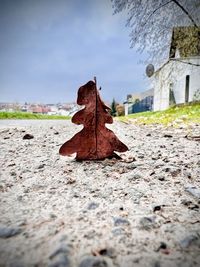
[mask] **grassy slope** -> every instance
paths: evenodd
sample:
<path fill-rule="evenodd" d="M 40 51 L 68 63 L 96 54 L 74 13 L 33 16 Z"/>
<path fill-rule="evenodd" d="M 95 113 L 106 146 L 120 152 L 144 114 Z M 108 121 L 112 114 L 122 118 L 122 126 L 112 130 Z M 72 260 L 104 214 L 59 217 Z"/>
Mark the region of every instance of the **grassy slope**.
<path fill-rule="evenodd" d="M 35 114 L 23 112 L 0 112 L 0 119 L 68 119 L 72 118 L 68 116 L 52 115 L 40 114 Z"/>
<path fill-rule="evenodd" d="M 187 105 L 183 105 L 172 107 L 164 111 L 152 112 L 144 112 L 140 113 L 130 114 L 127 116 L 122 117 L 118 117 L 119 120 L 125 122 L 130 122 L 138 124 L 162 124 L 166 126 L 169 125 L 177 126 L 181 123 L 188 124 L 195 122 L 193 123 L 200 123 L 200 103 L 195 103 Z"/>

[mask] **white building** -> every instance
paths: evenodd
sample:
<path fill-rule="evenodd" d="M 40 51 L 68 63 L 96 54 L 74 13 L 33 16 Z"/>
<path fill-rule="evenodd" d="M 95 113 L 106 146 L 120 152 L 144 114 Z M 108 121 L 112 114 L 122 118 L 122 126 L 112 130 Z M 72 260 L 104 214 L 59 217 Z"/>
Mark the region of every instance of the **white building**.
<path fill-rule="evenodd" d="M 162 110 L 167 109 L 170 105 L 174 104 L 185 103 L 193 101 L 199 99 L 195 99 L 195 95 L 197 95 L 200 90 L 200 28 L 188 27 L 178 27 L 173 30 L 169 59 L 165 64 L 154 73 L 154 111 Z"/>

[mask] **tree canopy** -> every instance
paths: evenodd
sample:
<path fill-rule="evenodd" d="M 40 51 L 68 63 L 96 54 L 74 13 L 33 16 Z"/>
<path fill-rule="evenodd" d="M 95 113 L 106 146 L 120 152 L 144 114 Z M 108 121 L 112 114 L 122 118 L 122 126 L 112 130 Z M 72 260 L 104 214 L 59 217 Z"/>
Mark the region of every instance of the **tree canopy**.
<path fill-rule="evenodd" d="M 151 62 L 159 64 L 165 59 L 169 56 L 169 51 L 173 28 L 177 27 L 192 26 L 196 28 L 200 25 L 200 0 L 147 0 L 110 0 L 113 2 L 114 14 L 123 11 L 127 11 L 127 26 L 131 28 L 130 37 L 131 47 L 136 47 L 140 53 L 145 50 L 149 55 L 145 62 Z"/>

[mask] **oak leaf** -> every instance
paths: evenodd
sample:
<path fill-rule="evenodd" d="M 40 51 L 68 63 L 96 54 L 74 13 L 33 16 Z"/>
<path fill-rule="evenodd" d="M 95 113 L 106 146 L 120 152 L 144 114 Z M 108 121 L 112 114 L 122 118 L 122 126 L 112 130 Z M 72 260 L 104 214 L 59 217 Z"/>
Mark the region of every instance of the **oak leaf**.
<path fill-rule="evenodd" d="M 123 152 L 128 150 L 127 146 L 120 141 L 111 130 L 105 127 L 106 123 L 113 124 L 113 119 L 109 112 L 110 109 L 101 99 L 95 83 L 96 82 L 90 81 L 84 85 L 79 88 L 78 93 L 77 104 L 86 106 L 82 110 L 78 111 L 72 118 L 72 122 L 76 124 L 83 124 L 84 128 L 76 134 L 69 140 L 60 147 L 59 153 L 64 156 L 70 155 L 76 152 L 76 160 L 89 160 L 104 159 L 108 157 L 112 157 L 115 155 L 114 151 Z"/>

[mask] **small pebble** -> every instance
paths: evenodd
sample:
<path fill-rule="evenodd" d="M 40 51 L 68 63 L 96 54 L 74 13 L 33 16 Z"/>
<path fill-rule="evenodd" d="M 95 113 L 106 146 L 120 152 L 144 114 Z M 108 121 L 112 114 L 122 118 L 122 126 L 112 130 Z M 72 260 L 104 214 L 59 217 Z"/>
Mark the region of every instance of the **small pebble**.
<path fill-rule="evenodd" d="M 21 233 L 21 229 L 20 228 L 4 227 L 0 227 L 0 238 L 8 238 L 12 237 Z"/>
<path fill-rule="evenodd" d="M 115 226 L 124 225 L 129 225 L 130 223 L 128 220 L 120 217 L 116 218 L 114 218 L 114 224 Z"/>
<path fill-rule="evenodd" d="M 31 134 L 26 134 L 23 136 L 23 140 L 27 140 L 32 139 L 35 137 Z"/>

